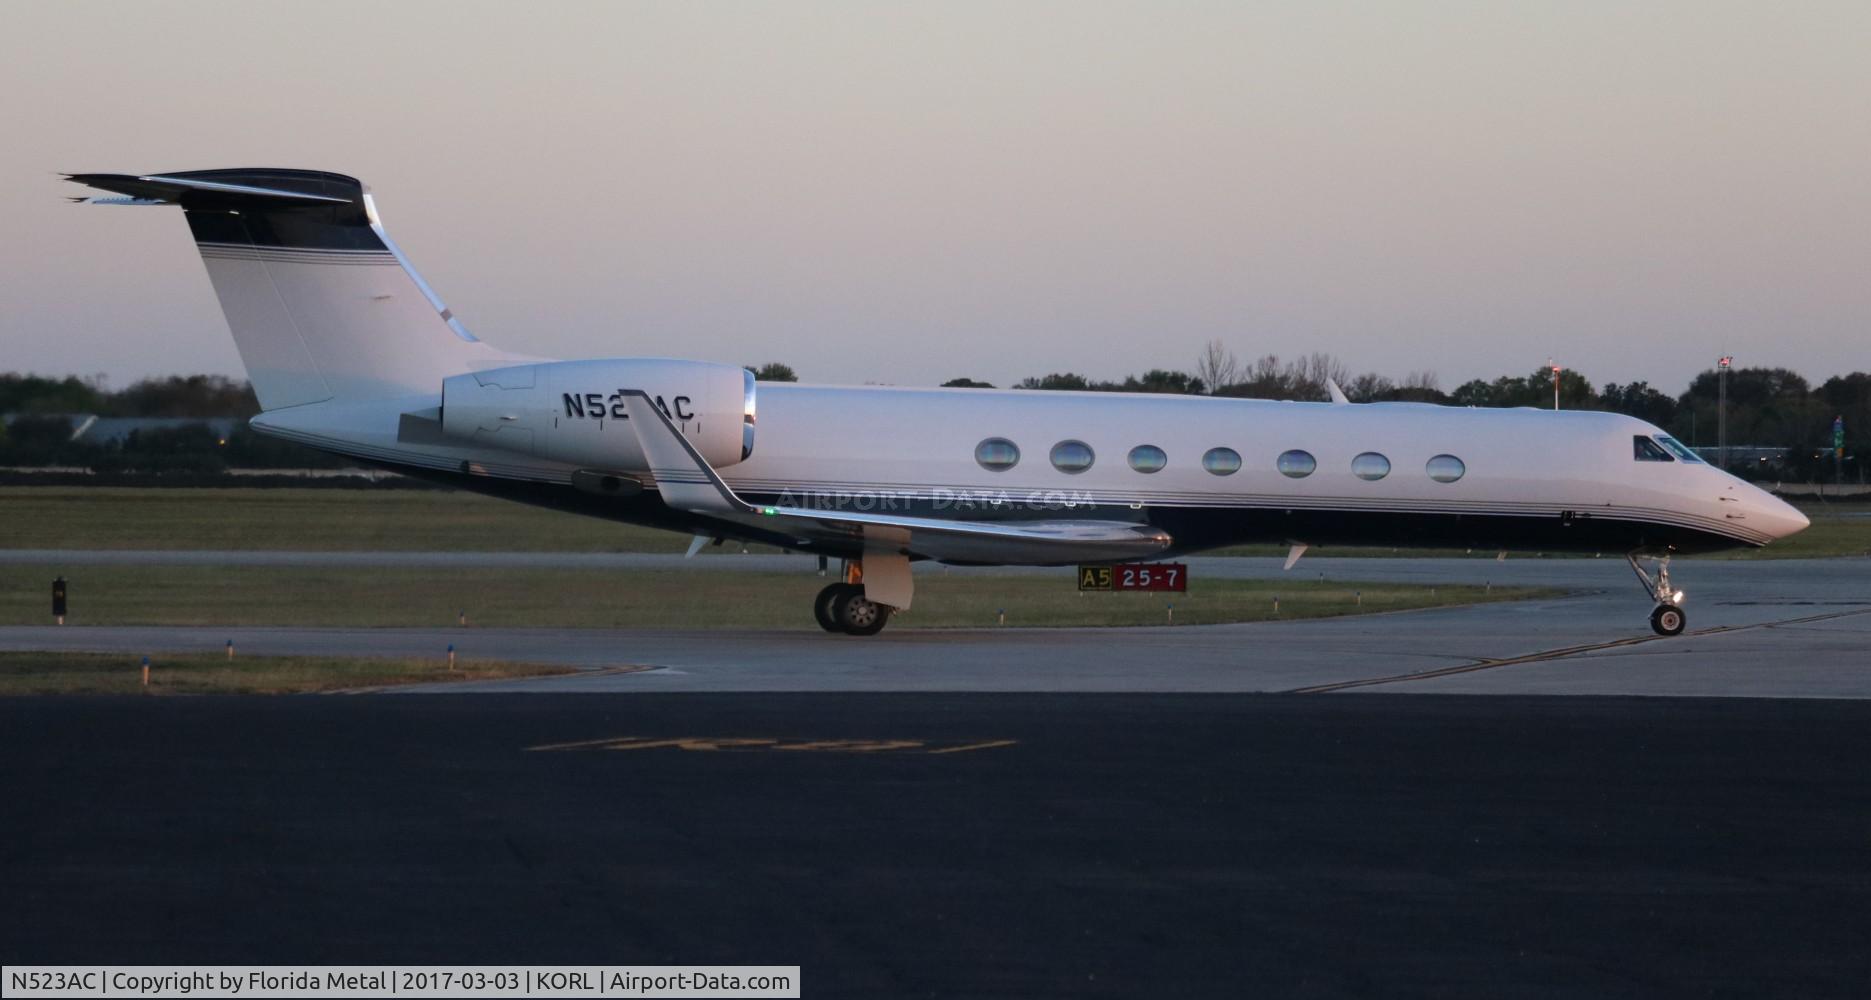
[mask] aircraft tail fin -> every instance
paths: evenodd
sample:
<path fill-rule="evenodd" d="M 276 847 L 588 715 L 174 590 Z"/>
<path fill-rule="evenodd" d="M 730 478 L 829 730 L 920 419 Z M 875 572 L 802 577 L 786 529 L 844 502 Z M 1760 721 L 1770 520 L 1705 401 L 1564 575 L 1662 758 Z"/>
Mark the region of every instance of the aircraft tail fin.
<path fill-rule="evenodd" d="M 179 205 L 183 210 L 262 408 L 269 410 L 330 399 L 369 399 L 438 392 L 443 377 L 514 360 L 483 345 L 458 322 L 384 232 L 368 189 L 356 178 L 329 172 L 264 168 L 177 172 L 157 175 L 72 174 L 67 179 L 117 195 L 76 200 L 98 204 Z"/>

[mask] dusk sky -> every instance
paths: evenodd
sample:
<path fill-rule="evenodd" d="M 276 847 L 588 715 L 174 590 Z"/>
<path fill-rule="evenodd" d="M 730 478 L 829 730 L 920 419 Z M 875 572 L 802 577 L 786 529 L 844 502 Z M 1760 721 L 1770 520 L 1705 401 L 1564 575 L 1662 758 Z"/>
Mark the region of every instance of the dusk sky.
<path fill-rule="evenodd" d="M 1219 337 L 1241 356 L 1332 351 L 1357 371 L 1437 371 L 1444 387 L 1558 360 L 1598 382 L 1645 379 L 1674 394 L 1721 353 L 1818 377 L 1871 365 L 1871 2 L 1454 3 L 849 4 L 7 4 L 0 7 L 0 370 L 106 375 L 116 387 L 148 374 L 242 371 L 209 284 L 176 209 L 73 207 L 59 171 L 151 172 L 237 166 L 307 167 L 356 174 L 373 188 L 388 229 L 458 316 L 485 341 L 555 357 L 654 355 L 793 364 L 808 381 L 931 384 L 962 375 L 999 383 L 1067 369 L 1106 379 L 1156 366 L 1191 368 L 1204 342 Z"/>

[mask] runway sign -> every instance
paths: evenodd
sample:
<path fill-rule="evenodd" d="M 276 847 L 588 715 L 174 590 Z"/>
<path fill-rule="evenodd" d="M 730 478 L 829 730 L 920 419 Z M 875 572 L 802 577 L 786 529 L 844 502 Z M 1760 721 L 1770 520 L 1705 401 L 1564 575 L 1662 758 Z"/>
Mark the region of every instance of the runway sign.
<path fill-rule="evenodd" d="M 1145 564 L 1083 565 L 1078 566 L 1078 590 L 1083 591 L 1113 592 L 1118 591 L 1146 591 L 1187 592 L 1188 566 L 1178 563 L 1149 563 Z"/>

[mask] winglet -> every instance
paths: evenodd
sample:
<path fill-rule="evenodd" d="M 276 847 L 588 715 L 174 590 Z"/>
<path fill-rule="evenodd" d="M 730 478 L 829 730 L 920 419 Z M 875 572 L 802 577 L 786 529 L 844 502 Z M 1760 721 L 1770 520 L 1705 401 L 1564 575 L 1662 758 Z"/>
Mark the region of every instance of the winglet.
<path fill-rule="evenodd" d="M 758 512 L 734 493 L 643 390 L 623 390 L 623 402 L 632 428 L 637 436 L 659 491 L 671 507 L 698 513 L 721 514 L 745 514 Z"/>
<path fill-rule="evenodd" d="M 1332 404 L 1337 405 L 1349 405 L 1350 401 L 1335 380 L 1328 377 L 1325 384 Z"/>

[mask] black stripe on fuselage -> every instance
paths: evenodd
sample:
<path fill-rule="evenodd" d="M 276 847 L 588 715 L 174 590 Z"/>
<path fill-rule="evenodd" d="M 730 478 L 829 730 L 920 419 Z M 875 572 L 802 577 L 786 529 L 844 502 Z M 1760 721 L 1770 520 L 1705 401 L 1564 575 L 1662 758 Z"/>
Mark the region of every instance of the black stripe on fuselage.
<path fill-rule="evenodd" d="M 1697 553 L 1756 547 L 1753 543 L 1687 525 L 1643 520 L 1502 513 L 1298 510 L 1178 507 L 1101 512 L 1101 516 L 1064 511 L 1026 517 L 1030 520 L 1089 519 L 1134 520 L 1140 514 L 1176 539 L 1173 548 L 1153 558 L 1244 544 L 1282 544 L 1301 540 L 1312 546 L 1361 546 L 1622 554 L 1637 549 Z M 372 459 L 371 464 L 422 479 L 530 505 L 684 533 L 743 538 L 782 547 L 852 558 L 862 553 L 853 545 L 838 542 L 802 543 L 796 536 L 671 509 L 652 489 L 633 497 L 600 496 L 567 485 L 411 467 Z M 958 517 L 914 506 L 889 513 L 949 519 L 1013 521 L 1020 518 Z M 776 503 L 779 496 L 743 495 L 743 499 L 756 505 Z"/>

